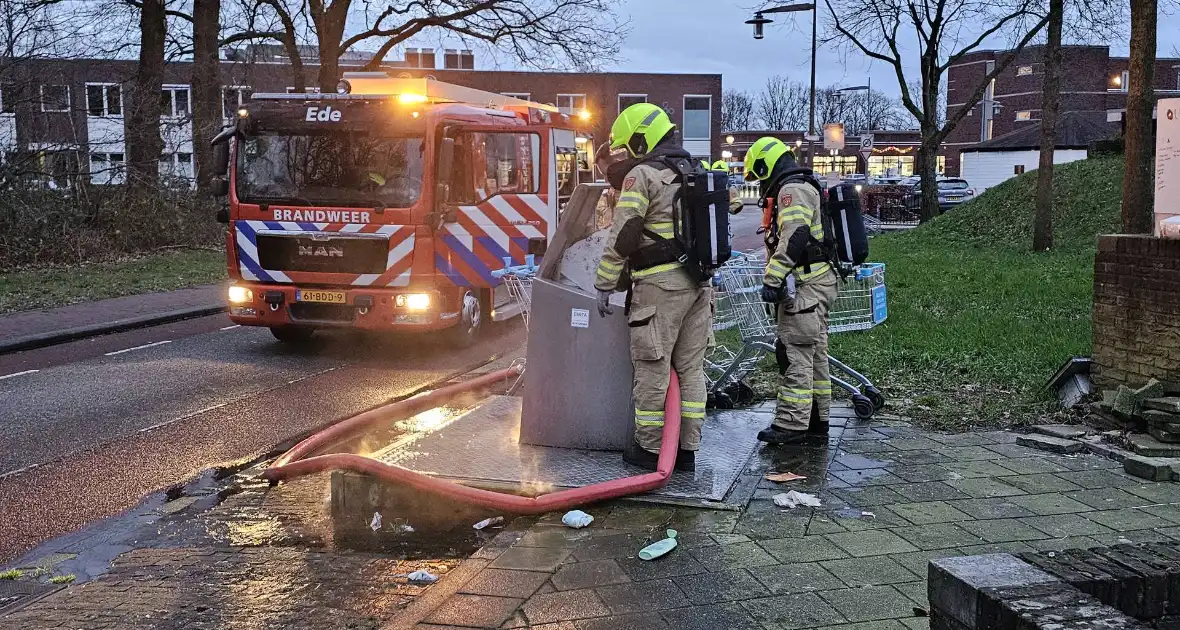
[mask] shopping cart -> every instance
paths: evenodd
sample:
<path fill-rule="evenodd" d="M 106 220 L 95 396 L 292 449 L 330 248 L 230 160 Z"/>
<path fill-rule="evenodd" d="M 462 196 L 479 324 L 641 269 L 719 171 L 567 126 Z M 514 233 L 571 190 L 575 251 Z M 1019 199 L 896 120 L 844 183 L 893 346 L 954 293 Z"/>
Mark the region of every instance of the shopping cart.
<path fill-rule="evenodd" d="M 534 255 L 530 254 L 526 256 L 525 265 L 512 265 L 512 258 L 505 258 L 505 268 L 491 271 L 491 275 L 502 280 L 511 299 L 521 306 L 521 316 L 526 329 L 528 328 L 531 309 L 531 297 L 533 280 L 539 268 L 535 264 Z"/>
<path fill-rule="evenodd" d="M 727 328 L 737 327 L 741 338 L 741 347 L 735 352 L 728 349 L 713 354 L 706 360 L 706 372 L 710 388 L 710 395 L 721 407 L 731 402 L 735 385 L 754 369 L 764 352 L 773 353 L 775 348 L 776 326 L 774 309 L 760 298 L 765 266 L 760 258 L 747 256 L 723 265 L 717 275 L 717 321 Z M 829 333 L 868 329 L 882 323 L 888 316 L 883 263 L 869 263 L 853 269 L 850 279 L 843 284 L 829 313 Z M 857 418 L 868 419 L 885 404 L 884 396 L 867 377 L 829 355 L 828 359 L 832 371 L 844 374 L 857 384 L 833 374 L 832 382 L 850 393 Z"/>

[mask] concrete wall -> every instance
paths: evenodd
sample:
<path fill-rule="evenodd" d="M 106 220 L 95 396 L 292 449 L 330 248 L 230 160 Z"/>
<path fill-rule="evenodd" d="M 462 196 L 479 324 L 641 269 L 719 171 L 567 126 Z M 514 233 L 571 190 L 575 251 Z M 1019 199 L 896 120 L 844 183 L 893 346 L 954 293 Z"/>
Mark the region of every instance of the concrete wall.
<path fill-rule="evenodd" d="M 1035 150 L 1026 151 L 962 152 L 960 176 L 968 181 L 978 194 L 984 190 L 1008 180 L 1016 175 L 1016 166 L 1022 165 L 1025 171 L 1031 171 L 1039 167 L 1040 152 Z M 1054 164 L 1060 164 L 1084 159 L 1088 156 L 1086 150 L 1062 149 L 1054 152 Z"/>
<path fill-rule="evenodd" d="M 1180 387 L 1180 240 L 1167 240 L 1137 235 L 1108 235 L 1100 237 L 1095 264 L 1093 311 L 1093 340 L 1094 380 L 1101 387 L 1110 388 L 1119 384 L 1141 385 L 1153 377 Z"/>

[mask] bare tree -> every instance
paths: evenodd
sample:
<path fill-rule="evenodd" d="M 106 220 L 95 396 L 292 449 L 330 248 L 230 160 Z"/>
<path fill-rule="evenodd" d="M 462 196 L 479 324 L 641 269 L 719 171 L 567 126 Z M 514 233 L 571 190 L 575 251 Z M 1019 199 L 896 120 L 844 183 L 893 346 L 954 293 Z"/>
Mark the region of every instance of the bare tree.
<path fill-rule="evenodd" d="M 214 174 L 211 167 L 213 154 L 210 140 L 218 131 L 221 126 L 222 117 L 221 113 L 222 105 L 219 55 L 221 0 L 194 0 L 193 15 L 193 58 L 192 75 L 194 155 L 196 163 L 196 176 L 198 192 L 207 193 Z"/>
<path fill-rule="evenodd" d="M 159 175 L 159 159 L 164 147 L 160 132 L 160 119 L 162 111 L 161 96 L 165 58 L 166 18 L 165 0 L 144 0 L 140 9 L 140 38 L 138 66 L 132 88 L 126 127 L 128 182 L 132 185 L 155 185 Z"/>
<path fill-rule="evenodd" d="M 1011 34 L 1013 51 L 1020 51 L 1045 25 L 1048 17 L 1036 15 L 1037 5 L 1031 0 L 824 0 L 830 14 L 833 38 L 845 41 L 856 50 L 893 68 L 901 92 L 902 104 L 918 121 L 922 139 L 917 161 L 922 180 L 921 218 L 924 222 L 938 215 L 935 181 L 938 150 L 943 140 L 981 100 L 990 81 L 1004 71 L 1017 55 L 1012 54 L 999 58 L 991 72 L 986 73 L 957 110 L 943 123 L 939 123 L 938 102 L 944 76 L 951 66 L 992 38 Z M 920 73 L 919 94 L 910 89 L 903 50 L 911 46 L 910 39 L 916 40 Z M 961 37 L 970 31 L 975 36 Z"/>
<path fill-rule="evenodd" d="M 572 67 L 586 71 L 614 59 L 629 25 L 616 14 L 619 0 L 413 0 L 389 4 L 377 11 L 367 2 L 356 12 L 353 0 L 258 0 L 276 13 L 284 30 L 283 42 L 292 60 L 299 58 L 294 43 L 305 38 L 316 42 L 319 53 L 318 85 L 323 90 L 334 90 L 340 75 L 341 57 L 363 44 L 379 42 L 377 50 L 365 67 L 369 70 L 378 69 L 393 49 L 421 33 L 435 31 L 469 42 L 474 42 L 536 68 Z M 363 20 L 363 27 L 356 32 L 351 32 L 350 25 Z"/>
<path fill-rule="evenodd" d="M 740 90 L 731 89 L 723 91 L 722 100 L 722 130 L 727 132 L 741 130 L 747 130 L 753 127 L 755 119 L 755 106 L 754 101 L 750 94 Z"/>
<path fill-rule="evenodd" d="M 1053 248 L 1053 230 L 1052 217 L 1054 162 L 1056 143 L 1056 128 L 1060 106 L 1062 51 L 1062 31 L 1064 24 L 1064 10 L 1065 0 L 1050 0 L 1048 17 L 1047 40 L 1044 50 L 1044 82 L 1040 130 L 1038 177 L 1035 203 L 1033 251 L 1045 251 Z"/>
<path fill-rule="evenodd" d="M 791 130 L 806 129 L 808 123 L 809 89 L 801 83 L 793 82 L 782 76 L 775 75 L 768 78 L 762 90 L 758 95 L 756 110 L 757 116 L 763 128 L 771 130 Z"/>
<path fill-rule="evenodd" d="M 1151 233 L 1154 227 L 1153 212 L 1152 169 L 1154 148 L 1152 142 L 1154 94 L 1153 85 L 1157 38 L 1157 0 L 1131 0 L 1131 31 L 1124 142 L 1125 163 L 1123 181 L 1123 194 L 1121 210 L 1123 232 L 1130 234 Z"/>

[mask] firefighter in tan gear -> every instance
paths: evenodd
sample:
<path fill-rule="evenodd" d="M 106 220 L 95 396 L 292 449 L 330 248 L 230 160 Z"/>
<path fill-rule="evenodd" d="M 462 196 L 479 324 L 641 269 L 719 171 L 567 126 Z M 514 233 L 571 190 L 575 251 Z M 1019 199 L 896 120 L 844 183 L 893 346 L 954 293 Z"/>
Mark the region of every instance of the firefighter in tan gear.
<path fill-rule="evenodd" d="M 680 382 L 682 423 L 676 469 L 695 471 L 695 452 L 699 449 L 706 402 L 706 384 L 702 365 L 712 325 L 711 286 L 693 280 L 674 255 L 669 258 L 667 244 L 674 242 L 673 207 L 681 184 L 675 182 L 676 173 L 666 162 L 693 159 L 673 141 L 674 126 L 665 112 L 653 104 L 639 103 L 621 112 L 611 129 L 611 150 L 625 148 L 630 158 L 613 164 L 607 173 L 610 184 L 620 192 L 613 219 L 611 235 L 596 272 L 599 314 L 605 316 L 613 312 L 608 300 L 614 291 L 627 289 L 619 282 L 628 272 L 631 280 L 628 320 L 634 377 L 633 388 L 635 435 L 623 455 L 625 462 L 655 471 L 664 423 L 665 398 L 669 382 L 669 369 L 676 369 Z"/>
<path fill-rule="evenodd" d="M 785 444 L 800 441 L 810 432 L 827 434 L 832 388 L 827 357 L 828 341 L 828 313 L 837 295 L 838 276 L 821 245 L 824 239 L 821 187 L 811 170 L 799 167 L 787 146 L 777 138 L 765 137 L 755 142 L 746 156 L 746 179 L 762 183 L 763 197 L 775 199 L 776 216 L 768 246 L 773 246 L 765 272 L 762 299 L 777 306 L 777 344 L 781 374 L 775 417 L 771 426 L 759 433 L 758 439 L 769 444 Z"/>

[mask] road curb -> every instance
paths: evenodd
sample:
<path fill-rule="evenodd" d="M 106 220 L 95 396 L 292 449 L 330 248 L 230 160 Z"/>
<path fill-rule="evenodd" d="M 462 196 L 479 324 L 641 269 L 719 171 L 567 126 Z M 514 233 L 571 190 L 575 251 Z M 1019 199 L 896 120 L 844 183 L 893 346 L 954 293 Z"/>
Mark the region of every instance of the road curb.
<path fill-rule="evenodd" d="M 227 308 L 221 304 L 213 306 L 195 307 L 83 326 L 45 333 L 24 336 L 6 340 L 0 340 L 0 355 L 51 346 L 96 336 L 155 326 L 224 312 Z"/>

